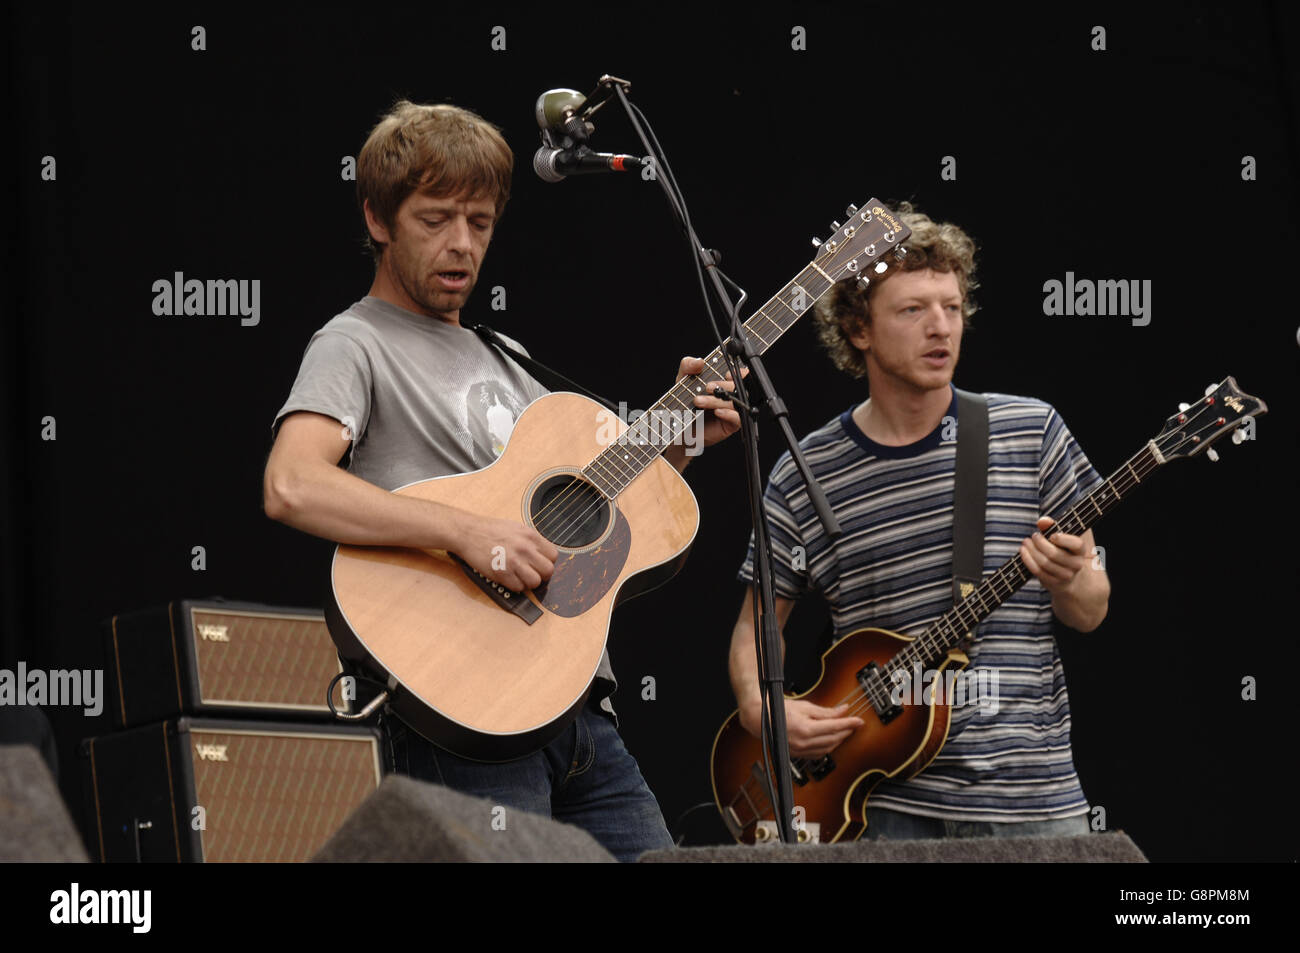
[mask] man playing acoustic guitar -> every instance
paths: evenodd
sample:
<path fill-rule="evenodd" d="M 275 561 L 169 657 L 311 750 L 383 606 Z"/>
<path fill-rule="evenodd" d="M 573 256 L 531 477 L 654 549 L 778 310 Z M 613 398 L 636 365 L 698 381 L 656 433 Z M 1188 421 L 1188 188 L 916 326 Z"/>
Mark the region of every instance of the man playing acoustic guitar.
<path fill-rule="evenodd" d="M 801 445 L 845 532 L 834 542 L 825 538 L 788 453 L 773 468 L 765 495 L 773 548 L 777 618 L 783 627 L 797 599 L 815 594 L 827 600 L 836 639 L 867 626 L 917 634 L 952 607 L 953 495 L 956 439 L 958 405 L 951 382 L 973 306 L 975 244 L 959 227 L 936 223 L 904 204 L 899 217 L 912 229 L 903 265 L 871 283 L 865 295 L 850 282 L 841 282 L 817 304 L 818 331 L 838 369 L 867 380 L 870 397 L 803 439 Z M 967 652 L 972 675 L 993 674 L 967 683 L 997 694 L 954 707 L 948 740 L 931 765 L 910 781 L 885 779 L 869 797 L 867 835 L 895 838 L 1088 833 L 1087 804 L 1072 761 L 1069 708 L 1061 662 L 1052 632 L 1052 615 L 1080 633 L 1094 630 L 1106 616 L 1110 585 L 1105 571 L 1094 567 L 1094 534 L 1042 536 L 1052 523 L 1039 514 L 1061 511 L 1101 480 L 1052 406 L 1030 398 L 988 393 L 988 478 L 984 549 L 985 571 L 1019 555 L 1035 578 L 979 626 Z M 865 722 L 846 705 L 832 708 L 787 698 L 788 735 L 792 758 L 828 755 Z M 732 633 L 730 673 L 743 727 L 755 735 L 760 730 L 761 696 L 756 674 L 751 587 Z M 753 541 L 739 578 L 753 582 Z M 905 705 L 923 697 L 910 686 L 900 693 Z"/>
<path fill-rule="evenodd" d="M 485 468 L 500 455 L 517 418 L 528 404 L 547 392 L 531 375 L 459 322 L 509 194 L 514 156 L 497 129 L 474 114 L 450 105 L 419 105 L 402 101 L 374 127 L 358 158 L 357 192 L 377 270 L 369 294 L 323 326 L 310 340 L 294 385 L 273 426 L 274 443 L 264 477 L 264 507 L 270 517 L 317 536 L 347 544 L 443 550 L 458 555 L 482 575 L 512 591 L 535 588 L 551 576 L 559 551 L 545 537 L 519 521 L 486 518 L 464 509 L 387 492 L 412 482 Z M 616 687 L 606 652 L 585 708 L 556 741 L 526 757 L 497 765 L 470 761 L 442 751 L 397 718 L 385 719 L 389 765 L 401 773 L 582 826 L 620 859 L 627 860 L 652 847 L 672 846 L 657 803 L 619 737 L 608 697 Z M 699 395 L 694 405 L 706 411 L 701 442 L 711 445 L 739 429 L 738 413 L 718 397 Z M 688 458 L 679 444 L 664 455 L 680 472 Z M 704 361 L 684 357 L 678 375 L 699 373 Z M 347 471 L 337 465 L 350 452 Z"/>

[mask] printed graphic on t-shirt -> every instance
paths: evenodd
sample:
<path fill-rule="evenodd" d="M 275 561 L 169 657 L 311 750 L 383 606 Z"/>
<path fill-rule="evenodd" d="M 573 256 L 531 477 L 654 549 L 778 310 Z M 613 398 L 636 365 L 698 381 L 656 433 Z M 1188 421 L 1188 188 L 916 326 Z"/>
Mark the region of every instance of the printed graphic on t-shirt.
<path fill-rule="evenodd" d="M 526 405 L 515 394 L 495 378 L 471 384 L 466 396 L 467 429 L 472 441 L 472 450 L 476 463 L 480 466 L 487 466 L 500 456 L 513 429 L 514 423 Z"/>

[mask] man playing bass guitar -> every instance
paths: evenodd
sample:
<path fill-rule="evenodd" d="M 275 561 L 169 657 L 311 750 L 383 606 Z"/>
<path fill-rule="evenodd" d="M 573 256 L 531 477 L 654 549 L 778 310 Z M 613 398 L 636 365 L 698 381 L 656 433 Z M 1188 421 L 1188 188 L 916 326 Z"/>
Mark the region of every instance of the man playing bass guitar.
<path fill-rule="evenodd" d="M 866 626 L 917 634 L 952 607 L 953 496 L 958 403 L 951 385 L 964 333 L 974 309 L 975 244 L 962 230 L 902 205 L 900 219 L 913 230 L 902 265 L 870 284 L 865 295 L 852 281 L 840 283 L 817 304 L 818 331 L 838 369 L 867 380 L 869 397 L 803 439 L 801 446 L 844 531 L 835 542 L 825 538 L 788 453 L 777 462 L 764 494 L 773 547 L 777 619 L 783 628 L 796 600 L 813 594 L 827 600 L 836 639 Z M 987 571 L 1018 555 L 1035 578 L 978 627 L 969 647 L 965 704 L 954 704 L 946 743 L 933 762 L 909 781 L 886 777 L 871 794 L 866 810 L 867 836 L 900 839 L 925 837 L 1087 834 L 1087 803 L 1072 761 L 1068 699 L 1051 616 L 1082 633 L 1095 629 L 1106 616 L 1110 581 L 1095 563 L 1093 534 L 1043 536 L 1052 523 L 1040 514 L 1061 511 L 1101 480 L 1053 407 L 1032 398 L 987 393 L 989 436 L 983 567 Z M 786 699 L 791 758 L 818 758 L 829 754 L 865 722 L 849 705 L 823 707 L 804 700 Z M 761 696 L 756 674 L 751 585 L 733 631 L 729 668 L 742 726 L 755 735 L 760 731 Z M 739 578 L 753 582 L 753 541 Z M 924 697 L 904 685 L 904 704 Z"/>

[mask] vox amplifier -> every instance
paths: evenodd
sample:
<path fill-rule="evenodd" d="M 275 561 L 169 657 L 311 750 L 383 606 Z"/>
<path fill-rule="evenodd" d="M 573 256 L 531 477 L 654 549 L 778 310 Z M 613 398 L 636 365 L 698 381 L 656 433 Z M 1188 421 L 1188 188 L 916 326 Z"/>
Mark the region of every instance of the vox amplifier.
<path fill-rule="evenodd" d="M 117 727 L 133 727 L 187 714 L 191 715 L 333 720 L 325 699 L 329 681 L 342 670 L 321 611 L 214 600 L 181 600 L 153 608 L 112 616 L 103 623 L 109 687 L 106 703 Z M 334 688 L 334 702 L 340 711 L 349 711 L 342 682 Z"/>
<path fill-rule="evenodd" d="M 85 837 L 92 858 L 104 862 L 242 861 L 293 862 L 309 860 L 379 785 L 381 773 L 378 732 L 363 727 L 181 718 L 85 740 L 80 748 L 86 781 Z"/>

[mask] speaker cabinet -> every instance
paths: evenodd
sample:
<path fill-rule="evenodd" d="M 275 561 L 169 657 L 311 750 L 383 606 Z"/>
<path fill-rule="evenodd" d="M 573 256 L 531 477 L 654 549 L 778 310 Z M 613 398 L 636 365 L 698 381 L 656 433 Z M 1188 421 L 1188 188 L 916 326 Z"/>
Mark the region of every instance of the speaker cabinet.
<path fill-rule="evenodd" d="M 83 741 L 81 751 L 87 778 L 86 839 L 94 859 L 106 862 L 260 861 L 283 862 L 308 860 L 379 785 L 381 773 L 378 732 L 368 728 L 182 718 Z"/>
<path fill-rule="evenodd" d="M 180 600 L 162 606 L 114 616 L 103 623 L 110 691 L 107 699 L 116 727 L 132 727 L 186 714 L 220 717 L 249 717 L 333 720 L 326 703 L 326 686 L 342 668 L 321 612 L 215 600 Z M 334 703 L 339 710 L 348 711 L 340 685 L 335 685 Z"/>

